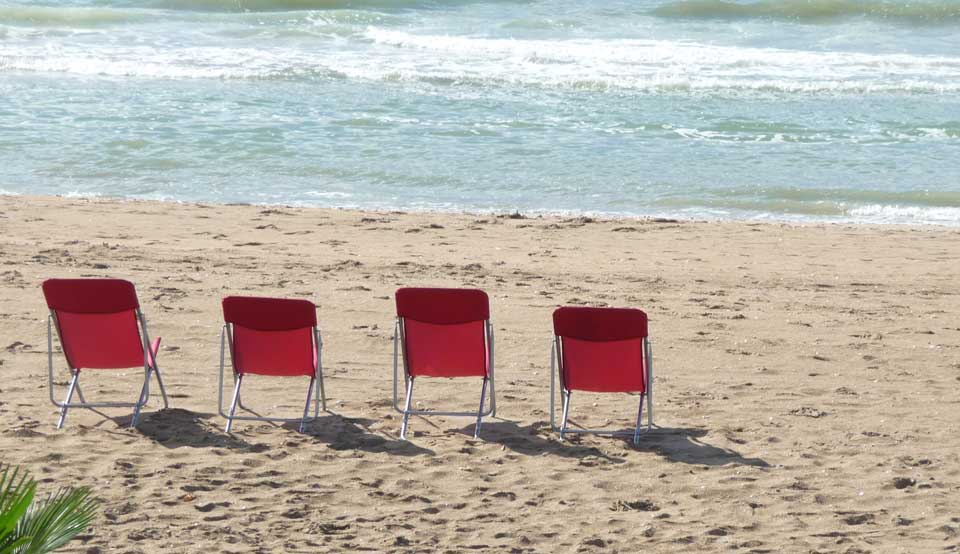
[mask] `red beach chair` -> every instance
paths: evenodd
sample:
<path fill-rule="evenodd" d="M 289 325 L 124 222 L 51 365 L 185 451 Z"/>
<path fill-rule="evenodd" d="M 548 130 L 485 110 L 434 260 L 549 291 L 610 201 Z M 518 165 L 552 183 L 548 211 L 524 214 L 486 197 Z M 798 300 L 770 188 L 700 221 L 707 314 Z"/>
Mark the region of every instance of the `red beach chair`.
<path fill-rule="evenodd" d="M 62 429 L 69 408 L 134 407 L 131 428 L 137 425 L 141 409 L 147 404 L 150 396 L 150 378 L 155 373 L 166 409 L 169 405 L 156 359 L 160 341 L 159 337 L 151 342 L 147 329 L 145 318 L 140 308 L 134 285 L 128 281 L 116 279 L 49 279 L 43 283 L 42 288 L 50 313 L 48 320 L 48 369 L 50 401 L 61 410 L 57 427 Z M 79 385 L 80 371 L 140 367 L 144 369 L 144 380 L 137 402 L 87 402 Z M 53 330 L 55 326 L 68 368 L 72 374 L 65 402 L 59 403 L 53 398 Z M 74 393 L 79 396 L 80 402 L 72 402 Z"/>
<path fill-rule="evenodd" d="M 397 318 L 394 345 L 393 407 L 404 416 L 400 437 L 406 439 L 409 415 L 476 416 L 475 437 L 479 436 L 483 416 L 495 416 L 496 411 L 494 381 L 493 330 L 490 322 L 489 299 L 481 289 L 402 288 L 396 291 Z M 414 380 L 420 377 L 482 377 L 480 405 L 477 412 L 445 412 L 411 409 L 411 404 Z M 405 403 L 402 409 L 399 404 L 398 377 L 398 361 L 401 350 L 403 357 L 404 378 L 406 387 Z M 484 410 L 486 392 L 488 381 L 490 390 L 489 407 Z"/>
<path fill-rule="evenodd" d="M 652 387 L 652 349 L 648 333 L 647 315 L 642 311 L 634 309 L 573 307 L 562 307 L 553 312 L 554 340 L 551 358 L 550 418 L 552 428 L 560 433 L 561 441 L 566 433 L 585 433 L 619 435 L 628 433 L 598 429 L 567 429 L 571 391 L 640 393 L 640 403 L 638 411 L 636 429 L 632 432 L 635 443 L 639 442 L 644 399 L 648 405 L 647 430 L 653 426 Z M 562 420 L 559 429 L 555 423 L 555 374 L 559 375 L 562 398 Z"/>
<path fill-rule="evenodd" d="M 229 434 L 234 420 L 275 421 L 300 421 L 300 432 L 304 431 L 306 423 L 319 417 L 320 406 L 326 411 L 321 358 L 322 342 L 316 319 L 316 307 L 312 302 L 305 300 L 231 296 L 223 299 L 222 304 L 225 322 L 221 334 L 220 369 L 218 395 L 218 412 L 228 420 L 225 429 Z M 240 390 L 245 374 L 276 376 L 304 376 L 311 377 L 302 418 L 291 418 L 234 415 L 238 406 L 249 411 L 240 401 Z M 223 396 L 225 353 L 228 343 L 235 385 L 229 413 L 224 413 Z M 313 418 L 308 418 L 312 396 L 315 400 Z"/>

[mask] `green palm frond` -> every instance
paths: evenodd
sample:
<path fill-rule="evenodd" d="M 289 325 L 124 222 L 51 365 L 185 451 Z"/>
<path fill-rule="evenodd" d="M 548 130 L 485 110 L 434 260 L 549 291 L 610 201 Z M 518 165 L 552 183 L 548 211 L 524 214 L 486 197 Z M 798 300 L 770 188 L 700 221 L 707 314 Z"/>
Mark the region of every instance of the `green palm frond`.
<path fill-rule="evenodd" d="M 18 468 L 7 465 L 0 470 L 0 554 L 46 554 L 64 545 L 88 527 L 95 516 L 98 505 L 88 488 L 64 488 L 40 501 L 33 504 L 36 492 L 36 482 Z"/>
<path fill-rule="evenodd" d="M 10 554 L 27 542 L 29 538 L 16 532 L 18 521 L 26 514 L 35 494 L 36 483 L 17 467 L 11 473 L 9 464 L 0 471 L 0 554 Z"/>
<path fill-rule="evenodd" d="M 29 537 L 28 541 L 14 549 L 12 554 L 42 554 L 50 552 L 64 545 L 77 535 L 87 529 L 93 520 L 99 503 L 92 496 L 90 489 L 83 487 L 74 489 L 63 489 L 32 506 L 18 523 L 17 530 L 20 536 Z"/>

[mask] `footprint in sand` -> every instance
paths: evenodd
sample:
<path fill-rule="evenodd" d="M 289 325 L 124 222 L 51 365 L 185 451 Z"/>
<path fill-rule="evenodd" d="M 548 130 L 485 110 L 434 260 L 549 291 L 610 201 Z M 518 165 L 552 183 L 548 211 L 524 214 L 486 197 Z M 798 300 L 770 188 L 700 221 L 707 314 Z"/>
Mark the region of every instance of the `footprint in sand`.
<path fill-rule="evenodd" d="M 232 504 L 228 501 L 222 501 L 220 502 L 210 502 L 208 503 L 195 505 L 194 507 L 198 512 L 208 513 L 220 507 L 228 507 Z"/>

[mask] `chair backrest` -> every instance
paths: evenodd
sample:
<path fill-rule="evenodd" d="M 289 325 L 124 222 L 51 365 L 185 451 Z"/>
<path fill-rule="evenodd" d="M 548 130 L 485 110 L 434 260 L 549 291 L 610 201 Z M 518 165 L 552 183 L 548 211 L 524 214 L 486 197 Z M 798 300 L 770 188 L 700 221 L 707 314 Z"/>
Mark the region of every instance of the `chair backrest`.
<path fill-rule="evenodd" d="M 396 291 L 397 316 L 402 319 L 404 357 L 406 370 L 412 376 L 456 377 L 467 376 L 488 377 L 489 361 L 486 333 L 486 325 L 490 317 L 488 297 L 484 291 L 473 289 L 422 288 L 401 288 Z"/>
<path fill-rule="evenodd" d="M 562 307 L 553 312 L 554 332 L 560 343 L 560 369 L 562 386 L 569 390 L 582 390 L 596 392 L 644 392 L 646 388 L 646 359 L 644 353 L 644 340 L 648 335 L 647 315 L 642 310 L 632 309 L 576 307 Z"/>
<path fill-rule="evenodd" d="M 263 375 L 292 376 L 302 375 L 313 376 L 316 370 L 316 350 L 314 344 L 314 330 L 317 324 L 315 304 L 306 300 L 231 296 L 223 299 L 222 304 L 225 322 L 232 325 L 231 356 L 235 373 L 239 374 L 250 373 Z"/>
<path fill-rule="evenodd" d="M 139 305 L 134 285 L 128 281 L 117 279 L 48 279 L 41 285 L 48 307 L 54 315 L 62 347 L 68 363 L 73 369 L 112 369 L 144 366 L 144 351 L 138 323 L 138 313 Z"/>

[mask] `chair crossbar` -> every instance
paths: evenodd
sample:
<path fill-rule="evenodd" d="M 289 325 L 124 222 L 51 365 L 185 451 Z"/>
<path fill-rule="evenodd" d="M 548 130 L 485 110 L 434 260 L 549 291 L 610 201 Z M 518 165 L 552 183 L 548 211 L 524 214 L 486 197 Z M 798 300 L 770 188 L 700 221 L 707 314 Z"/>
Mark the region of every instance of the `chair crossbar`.
<path fill-rule="evenodd" d="M 400 409 L 399 413 L 407 413 L 411 415 L 424 416 L 439 416 L 444 417 L 448 416 L 455 417 L 474 417 L 478 415 L 478 411 L 462 411 L 462 412 L 426 410 L 406 410 Z M 488 417 L 492 415 L 492 409 L 489 408 L 481 414 L 484 417 Z"/>
<path fill-rule="evenodd" d="M 309 423 L 319 419 L 319 416 L 310 416 L 305 420 L 301 417 L 285 417 L 263 416 L 250 416 L 234 415 L 229 418 L 235 421 L 253 421 L 276 422 L 301 422 L 305 421 Z M 221 414 L 226 418 L 229 414 Z"/>
<path fill-rule="evenodd" d="M 634 436 L 637 430 L 630 430 L 626 429 L 620 430 L 594 429 L 574 429 L 566 428 L 564 430 L 564 434 L 592 434 L 606 436 Z"/>
<path fill-rule="evenodd" d="M 139 406 L 143 407 L 148 404 L 113 402 L 88 402 L 82 401 L 80 402 L 57 402 L 53 403 L 58 407 L 77 408 L 129 408 Z"/>

